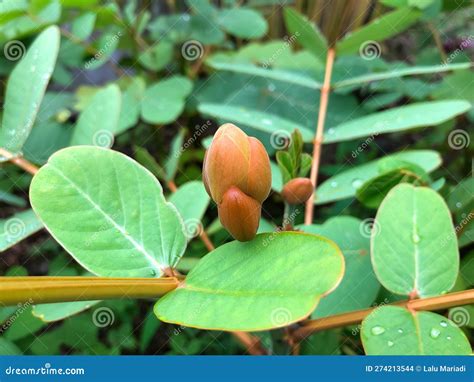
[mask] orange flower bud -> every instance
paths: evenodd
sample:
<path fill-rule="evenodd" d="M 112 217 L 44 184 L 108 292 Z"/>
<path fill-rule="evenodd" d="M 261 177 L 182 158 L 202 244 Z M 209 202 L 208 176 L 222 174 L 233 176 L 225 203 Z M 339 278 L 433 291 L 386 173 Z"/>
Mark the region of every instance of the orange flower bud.
<path fill-rule="evenodd" d="M 305 203 L 311 196 L 314 192 L 314 188 L 309 178 L 295 178 L 286 183 L 282 191 L 282 196 L 286 202 L 293 205 Z"/>
<path fill-rule="evenodd" d="M 269 158 L 264 147 L 258 139 L 248 136 L 240 129 L 232 124 L 224 124 L 217 131 L 210 146 L 205 155 L 203 167 L 203 179 L 207 192 L 217 204 L 221 222 L 228 231 L 238 240 L 244 241 L 251 240 L 255 235 L 258 228 L 261 210 L 261 205 L 268 196 L 271 186 L 271 171 Z"/>

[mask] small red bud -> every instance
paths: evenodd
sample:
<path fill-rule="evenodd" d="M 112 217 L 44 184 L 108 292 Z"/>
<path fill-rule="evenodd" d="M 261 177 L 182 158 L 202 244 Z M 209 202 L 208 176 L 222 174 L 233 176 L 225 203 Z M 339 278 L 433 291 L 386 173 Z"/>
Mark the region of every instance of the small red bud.
<path fill-rule="evenodd" d="M 282 192 L 282 196 L 286 202 L 293 205 L 305 203 L 311 196 L 314 192 L 314 188 L 309 178 L 295 178 L 284 185 Z"/>

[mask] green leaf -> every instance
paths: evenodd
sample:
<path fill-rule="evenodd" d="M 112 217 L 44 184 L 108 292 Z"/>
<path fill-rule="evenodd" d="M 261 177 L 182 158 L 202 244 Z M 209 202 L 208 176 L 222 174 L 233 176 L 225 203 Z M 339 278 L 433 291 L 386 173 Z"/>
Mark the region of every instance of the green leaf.
<path fill-rule="evenodd" d="M 202 114 L 248 126 L 255 129 L 272 134 L 273 133 L 275 138 L 286 136 L 288 138 L 296 128 L 301 132 L 305 142 L 310 142 L 313 137 L 313 133 L 308 129 L 292 121 L 268 113 L 239 106 L 224 105 L 215 103 L 203 103 L 199 105 L 198 109 Z"/>
<path fill-rule="evenodd" d="M 11 73 L 7 84 L 2 125 L 0 132 L 0 146 L 13 154 L 20 154 L 21 150 L 29 135 L 54 68 L 59 50 L 60 33 L 56 26 L 51 26 L 38 35 L 24 56 L 15 67 Z"/>
<path fill-rule="evenodd" d="M 471 355 L 471 347 L 463 332 L 451 321 L 443 316 L 430 312 L 411 312 L 404 308 L 392 306 L 383 306 L 375 310 L 365 318 L 362 324 L 361 339 L 367 355 Z"/>
<path fill-rule="evenodd" d="M 9 218 L 0 220 L 0 252 L 2 252 L 13 246 L 26 238 L 39 231 L 44 225 L 39 221 L 32 209 L 20 212 L 18 212 Z"/>
<path fill-rule="evenodd" d="M 0 190 L 0 202 L 12 205 L 18 207 L 25 207 L 26 203 L 24 199 L 16 195 L 6 191 Z"/>
<path fill-rule="evenodd" d="M 141 65 L 142 65 L 147 69 L 154 71 L 159 71 L 166 67 L 169 64 L 173 57 L 173 45 L 167 42 L 163 41 L 152 46 L 142 53 L 140 54 L 138 59 Z"/>
<path fill-rule="evenodd" d="M 348 34 L 336 44 L 336 52 L 339 54 L 349 54 L 358 52 L 365 43 L 373 41 L 382 41 L 388 38 L 396 35 L 402 32 L 417 21 L 421 17 L 422 13 L 414 9 L 406 7 L 385 14 L 381 17 L 371 21 L 370 23 Z"/>
<path fill-rule="evenodd" d="M 146 86 L 145 81 L 140 77 L 136 77 L 131 80 L 123 94 L 122 99 L 122 105 L 118 124 L 117 135 L 135 126 L 138 122 L 140 116 L 141 104 L 142 98 L 143 98 Z"/>
<path fill-rule="evenodd" d="M 158 163 L 155 158 L 151 155 L 147 149 L 138 146 L 134 146 L 135 157 L 136 161 L 142 165 L 160 180 L 166 180 L 166 175 L 164 170 Z"/>
<path fill-rule="evenodd" d="M 111 58 L 118 47 L 120 38 L 124 34 L 120 31 L 116 32 L 117 33 L 108 32 L 101 35 L 97 41 L 95 41 L 94 45 L 97 51 L 97 53 L 88 61 L 84 65 L 85 69 L 90 70 L 94 70 L 99 68 L 105 64 Z"/>
<path fill-rule="evenodd" d="M 164 199 L 161 186 L 154 176 L 127 156 L 114 151 L 93 147 L 82 146 L 64 149 L 53 155 L 34 177 L 30 189 L 30 199 L 34 210 L 56 240 L 85 268 L 96 275 L 107 277 L 149 277 L 162 275 L 165 268 L 175 267 L 187 246 L 181 219 L 175 207 Z"/>
<path fill-rule="evenodd" d="M 22 351 L 12 342 L 9 341 L 4 338 L 0 338 L 0 355 L 22 355 Z"/>
<path fill-rule="evenodd" d="M 472 63 L 458 63 L 456 64 L 437 65 L 427 66 L 417 66 L 392 70 L 379 73 L 378 72 L 366 74 L 335 82 L 331 85 L 333 89 L 337 89 L 352 86 L 362 86 L 370 82 L 383 80 L 393 78 L 400 78 L 406 76 L 437 73 L 467 69 L 471 67 Z M 451 97 L 455 99 L 460 97 Z"/>
<path fill-rule="evenodd" d="M 99 303 L 101 301 L 76 301 L 72 302 L 43 304 L 33 306 L 32 314 L 40 319 L 45 322 L 52 322 L 59 321 L 74 315 L 82 312 Z"/>
<path fill-rule="evenodd" d="M 453 214 L 457 232 L 462 231 L 459 237 L 459 244 L 461 248 L 473 242 L 474 240 L 474 178 L 470 177 L 460 182 L 456 187 L 453 188 L 448 197 L 448 205 Z"/>
<path fill-rule="evenodd" d="M 307 50 L 311 52 L 316 57 L 322 61 L 324 61 L 328 47 L 327 46 L 327 42 L 324 36 L 313 22 L 311 22 L 303 15 L 291 8 L 284 8 L 284 19 L 287 30 L 291 35 L 296 36 L 296 41 Z"/>
<path fill-rule="evenodd" d="M 181 216 L 184 222 L 186 234 L 190 239 L 198 235 L 202 229 L 202 223 L 201 221 L 208 206 L 210 201 L 210 199 L 206 191 L 202 182 L 198 181 L 190 181 L 179 187 L 177 191 L 170 196 L 169 201 L 174 204 Z"/>
<path fill-rule="evenodd" d="M 375 272 L 382 285 L 392 292 L 403 295 L 415 294 L 421 297 L 435 296 L 449 291 L 455 283 L 459 268 L 459 255 L 456 234 L 451 219 L 449 210 L 441 196 L 431 189 L 423 187 L 417 187 L 407 184 L 400 184 L 391 190 L 381 204 L 376 216 L 374 229 L 372 230 L 371 247 L 372 260 Z"/>
<path fill-rule="evenodd" d="M 277 192 L 281 192 L 283 187 L 284 182 L 282 176 L 281 169 L 278 164 L 272 161 L 270 161 L 271 170 L 272 176 L 272 189 L 276 191 Z"/>
<path fill-rule="evenodd" d="M 363 229 L 363 222 L 358 219 L 348 216 L 335 217 L 330 219 L 322 225 L 301 225 L 297 227 L 305 232 L 316 234 L 326 237 L 332 240 L 340 247 L 345 259 L 345 273 L 341 283 L 332 293 L 327 296 L 322 298 L 318 306 L 312 315 L 312 318 L 320 318 L 369 307 L 376 298 L 380 288 L 380 285 L 373 271 L 370 256 L 370 242 L 369 237 Z"/>
<path fill-rule="evenodd" d="M 142 118 L 149 123 L 162 124 L 172 123 L 181 114 L 184 109 L 186 97 L 190 94 L 193 86 L 190 80 L 181 76 L 174 76 L 151 86 L 146 90 L 142 103 Z"/>
<path fill-rule="evenodd" d="M 383 111 L 359 118 L 353 119 L 328 130 L 324 137 L 324 143 L 331 143 L 352 140 L 357 138 L 414 129 L 419 127 L 432 126 L 437 126 L 469 110 L 471 106 L 468 101 L 460 100 L 450 100 L 446 101 L 436 101 L 412 104 Z"/>
<path fill-rule="evenodd" d="M 251 39 L 263 37 L 266 33 L 268 28 L 266 20 L 257 12 L 251 9 L 239 8 L 233 8 L 229 9 L 221 10 L 218 15 L 218 20 L 221 27 L 230 34 L 236 37 L 247 39 Z"/>
<path fill-rule="evenodd" d="M 254 240 L 245 243 L 236 241 L 221 246 L 204 257 L 190 272 L 181 287 L 161 298 L 155 306 L 155 313 L 162 321 L 181 324 L 185 326 L 216 330 L 241 330 L 246 331 L 263 330 L 286 326 L 307 317 L 314 309 L 322 296 L 335 288 L 341 280 L 344 269 L 344 263 L 342 254 L 337 246 L 327 239 L 314 235 L 292 232 L 258 234 Z"/>
<path fill-rule="evenodd" d="M 268 69 L 248 63 L 232 62 L 227 62 L 216 59 L 208 59 L 205 63 L 214 69 L 226 71 L 260 77 L 279 81 L 297 85 L 316 90 L 321 89 L 322 84 L 310 76 L 296 72 L 282 69 Z"/>
<path fill-rule="evenodd" d="M 358 166 L 353 167 L 339 173 L 321 183 L 316 192 L 315 204 L 322 204 L 348 198 L 354 197 L 358 188 L 362 186 L 365 182 L 379 175 L 379 167 L 382 160 L 395 159 L 415 163 L 427 172 L 431 172 L 440 166 L 442 162 L 441 156 L 437 152 L 428 150 L 409 150 L 397 153 L 388 156 L 382 159 L 377 159 Z"/>
<path fill-rule="evenodd" d="M 89 38 L 94 30 L 94 26 L 96 21 L 96 14 L 92 12 L 88 12 L 83 14 L 78 17 L 73 21 L 71 29 L 71 33 L 78 38 L 82 40 L 85 40 Z"/>
<path fill-rule="evenodd" d="M 98 91 L 92 98 L 80 115 L 71 139 L 71 145 L 93 145 L 108 148 L 112 146 L 114 140 L 114 136 L 118 129 L 119 118 L 121 109 L 121 92 L 117 85 L 113 84 Z"/>

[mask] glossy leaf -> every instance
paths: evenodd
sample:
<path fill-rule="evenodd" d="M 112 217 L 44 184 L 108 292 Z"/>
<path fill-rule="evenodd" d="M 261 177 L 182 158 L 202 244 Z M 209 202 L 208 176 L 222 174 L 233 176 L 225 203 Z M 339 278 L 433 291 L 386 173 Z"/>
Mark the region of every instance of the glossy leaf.
<path fill-rule="evenodd" d="M 112 84 L 94 94 L 94 95 L 80 115 L 77 123 L 74 129 L 71 141 L 71 145 L 93 145 L 108 148 L 112 146 L 115 134 L 118 130 L 121 107 L 121 92 L 117 85 Z"/>
<path fill-rule="evenodd" d="M 448 292 L 455 283 L 459 268 L 459 255 L 455 230 L 452 224 L 450 213 L 443 199 L 434 190 L 424 187 L 417 187 L 407 184 L 400 184 L 391 190 L 381 204 L 377 213 L 371 239 L 371 249 L 372 261 L 376 275 L 383 286 L 392 292 L 403 295 L 415 294 L 421 297 L 433 296 Z"/>
<path fill-rule="evenodd" d="M 31 45 L 25 55 L 15 67 L 11 73 L 7 84 L 2 125 L 0 132 L 0 146 L 13 154 L 19 154 L 30 133 L 56 62 L 59 49 L 59 42 L 60 36 L 59 29 L 55 26 L 51 26 L 42 32 Z"/>
<path fill-rule="evenodd" d="M 324 36 L 313 22 L 309 21 L 306 17 L 291 8 L 284 8 L 284 17 L 286 28 L 291 35 L 296 36 L 297 42 L 307 50 L 311 52 L 314 56 L 323 61 L 326 55 L 327 48 L 327 42 Z"/>
<path fill-rule="evenodd" d="M 267 31 L 268 28 L 266 20 L 261 15 L 261 14 L 251 9 L 239 8 L 235 7 L 230 9 L 221 10 L 218 16 L 218 20 L 220 25 L 225 31 L 234 36 L 241 38 L 250 39 L 263 37 Z"/>
<path fill-rule="evenodd" d="M 332 293 L 327 296 L 322 298 L 316 309 L 312 314 L 312 318 L 320 318 L 355 310 L 363 309 L 368 307 L 372 304 L 376 297 L 380 288 L 380 285 L 373 271 L 370 256 L 370 242 L 368 234 L 364 230 L 364 223 L 358 219 L 348 216 L 341 216 L 330 219 L 322 225 L 302 225 L 297 227 L 305 232 L 317 234 L 332 240 L 339 246 L 344 255 L 345 261 L 345 273 L 341 283 Z"/>
<path fill-rule="evenodd" d="M 377 159 L 358 166 L 346 169 L 342 168 L 341 172 L 323 182 L 317 189 L 315 203 L 322 204 L 356 196 L 356 191 L 367 181 L 379 175 L 379 167 L 382 160 L 393 159 L 402 160 L 408 162 L 415 163 L 428 173 L 439 167 L 442 161 L 438 152 L 427 150 L 408 150 L 397 153 L 388 156 L 382 159 Z"/>
<path fill-rule="evenodd" d="M 13 246 L 26 238 L 39 231 L 44 225 L 39 221 L 32 209 L 20 212 L 19 212 L 8 218 L 0 220 L 0 252 L 2 252 Z"/>
<path fill-rule="evenodd" d="M 181 76 L 175 76 L 159 82 L 151 86 L 146 91 L 142 103 L 142 118 L 149 123 L 164 124 L 172 122 L 181 114 L 184 109 L 186 97 L 189 95 L 192 89 L 192 82 L 186 78 Z"/>
<path fill-rule="evenodd" d="M 221 246 L 204 257 L 190 272 L 181 287 L 161 298 L 155 306 L 155 314 L 163 321 L 193 327 L 218 330 L 240 330 L 245 331 L 262 330 L 285 326 L 302 319 L 312 312 L 322 296 L 335 288 L 341 280 L 344 269 L 344 263 L 342 254 L 337 246 L 327 239 L 313 235 L 293 232 L 260 234 L 251 242 L 241 242 L 235 241 Z"/>
<path fill-rule="evenodd" d="M 396 35 L 402 32 L 417 21 L 421 17 L 422 13 L 412 8 L 406 7 L 385 14 L 379 18 L 373 20 L 368 24 L 354 31 L 349 33 L 336 44 L 336 50 L 338 54 L 348 54 L 358 52 L 362 45 L 368 41 L 382 41 L 388 38 Z"/>
<path fill-rule="evenodd" d="M 114 151 L 93 147 L 75 147 L 62 150 L 52 156 L 46 165 L 35 175 L 30 188 L 30 198 L 33 208 L 55 239 L 82 265 L 91 272 L 99 276 L 136 277 L 161 276 L 165 268 L 176 266 L 185 249 L 186 242 L 181 219 L 175 207 L 164 199 L 161 186 L 154 176 L 141 166 L 123 154 Z"/>
<path fill-rule="evenodd" d="M 430 312 L 411 312 L 404 308 L 392 306 L 381 306 L 365 318 L 362 324 L 361 339 L 367 355 L 471 355 L 471 348 L 469 342 L 460 328 L 454 323 L 443 316 Z"/>
<path fill-rule="evenodd" d="M 328 130 L 324 137 L 324 143 L 331 143 L 351 140 L 357 138 L 414 129 L 419 127 L 439 125 L 469 110 L 471 106 L 468 101 L 460 100 L 448 100 L 446 101 L 437 101 L 411 104 L 372 114 L 371 115 L 351 120 Z"/>
<path fill-rule="evenodd" d="M 273 114 L 266 113 L 261 111 L 238 106 L 234 106 L 210 103 L 204 103 L 199 105 L 198 109 L 203 114 L 244 125 L 251 127 L 257 130 L 272 134 L 275 133 L 275 138 L 278 138 L 277 135 L 288 137 L 296 128 L 302 133 L 303 139 L 307 142 L 311 141 L 313 135 L 310 130 L 294 122 L 277 116 Z"/>

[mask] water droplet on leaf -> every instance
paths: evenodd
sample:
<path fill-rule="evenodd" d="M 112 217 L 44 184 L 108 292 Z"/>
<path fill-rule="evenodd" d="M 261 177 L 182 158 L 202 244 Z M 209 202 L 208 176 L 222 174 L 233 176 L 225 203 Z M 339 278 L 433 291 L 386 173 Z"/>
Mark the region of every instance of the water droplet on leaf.
<path fill-rule="evenodd" d="M 360 188 L 362 186 L 363 182 L 361 179 L 354 179 L 352 183 L 352 186 L 356 189 Z"/>
<path fill-rule="evenodd" d="M 373 328 L 372 326 L 371 333 L 374 335 L 379 335 L 384 333 L 386 329 L 381 326 L 374 326 Z"/>
<path fill-rule="evenodd" d="M 388 341 L 387 343 L 388 347 L 391 347 L 395 344 L 391 341 Z"/>
<path fill-rule="evenodd" d="M 445 327 L 449 326 L 447 325 L 449 324 L 445 321 L 441 321 L 440 324 L 440 326 Z"/>
<path fill-rule="evenodd" d="M 440 330 L 436 329 L 437 328 L 432 328 L 430 332 L 430 337 L 434 338 L 434 339 L 438 338 L 440 334 Z"/>

